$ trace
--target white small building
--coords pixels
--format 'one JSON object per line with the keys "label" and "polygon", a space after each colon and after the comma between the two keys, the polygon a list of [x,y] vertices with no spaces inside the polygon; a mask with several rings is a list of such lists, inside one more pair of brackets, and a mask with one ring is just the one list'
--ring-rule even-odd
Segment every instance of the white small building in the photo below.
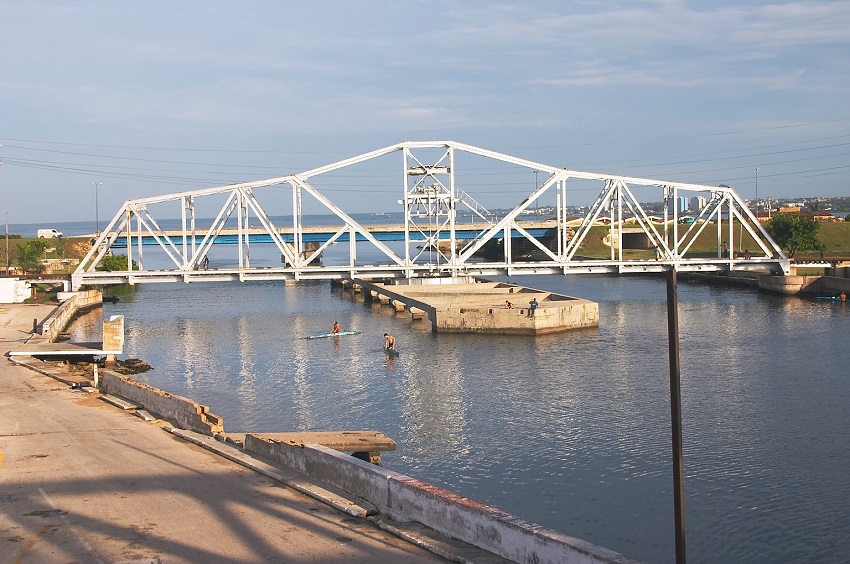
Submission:
{"label": "white small building", "polygon": [[0,278],[0,303],[21,303],[31,296],[31,285],[28,281],[15,278]]}

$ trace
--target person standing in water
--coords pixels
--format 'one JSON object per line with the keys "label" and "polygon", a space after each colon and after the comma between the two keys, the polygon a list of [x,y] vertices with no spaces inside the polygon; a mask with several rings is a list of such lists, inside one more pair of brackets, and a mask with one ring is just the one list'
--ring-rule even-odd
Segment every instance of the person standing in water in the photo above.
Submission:
{"label": "person standing in water", "polygon": [[396,342],[395,338],[387,333],[384,333],[385,342],[384,344],[384,348],[390,350],[395,350],[395,342]]}

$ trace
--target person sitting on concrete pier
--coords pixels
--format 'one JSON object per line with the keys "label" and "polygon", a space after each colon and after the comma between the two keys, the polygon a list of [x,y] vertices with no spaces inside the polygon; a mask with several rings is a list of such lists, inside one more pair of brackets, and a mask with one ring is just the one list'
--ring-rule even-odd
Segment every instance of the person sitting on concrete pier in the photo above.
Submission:
{"label": "person sitting on concrete pier", "polygon": [[506,309],[513,309],[513,303],[508,300],[507,299],[505,305]]}
{"label": "person sitting on concrete pier", "polygon": [[529,303],[529,310],[528,317],[534,317],[535,315],[536,310],[538,306],[538,303],[535,296]]}

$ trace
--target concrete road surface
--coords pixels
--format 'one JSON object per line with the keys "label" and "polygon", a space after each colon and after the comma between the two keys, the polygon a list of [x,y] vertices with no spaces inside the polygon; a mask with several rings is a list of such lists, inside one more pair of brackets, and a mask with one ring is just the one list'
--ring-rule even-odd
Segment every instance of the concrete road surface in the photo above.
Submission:
{"label": "concrete road surface", "polygon": [[[346,515],[245,468],[177,438],[151,423],[37,372],[14,365],[6,356],[0,359],[0,563],[104,562],[163,563],[200,562],[343,562],[347,563],[440,562],[447,561],[378,529],[371,522]],[[0,304],[0,351],[5,352],[28,335],[34,318],[43,319],[52,307]]]}

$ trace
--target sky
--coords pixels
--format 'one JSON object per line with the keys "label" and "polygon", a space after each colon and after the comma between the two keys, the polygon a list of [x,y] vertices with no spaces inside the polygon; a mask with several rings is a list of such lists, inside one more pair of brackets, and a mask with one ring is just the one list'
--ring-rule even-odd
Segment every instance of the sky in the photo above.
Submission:
{"label": "sky", "polygon": [[[0,45],[4,54],[0,81],[0,210],[15,224],[105,219],[115,214],[126,200],[293,174],[404,141],[452,140],[554,166],[583,171],[733,187],[744,198],[850,196],[850,1],[759,2],[755,1],[441,1],[147,1],[143,2],[6,0],[0,4]],[[327,195],[346,212],[397,211],[397,200],[371,187],[367,168]],[[534,187],[505,184],[494,174],[492,206],[514,207]],[[590,190],[570,196],[572,204],[590,204],[597,194]]]}

